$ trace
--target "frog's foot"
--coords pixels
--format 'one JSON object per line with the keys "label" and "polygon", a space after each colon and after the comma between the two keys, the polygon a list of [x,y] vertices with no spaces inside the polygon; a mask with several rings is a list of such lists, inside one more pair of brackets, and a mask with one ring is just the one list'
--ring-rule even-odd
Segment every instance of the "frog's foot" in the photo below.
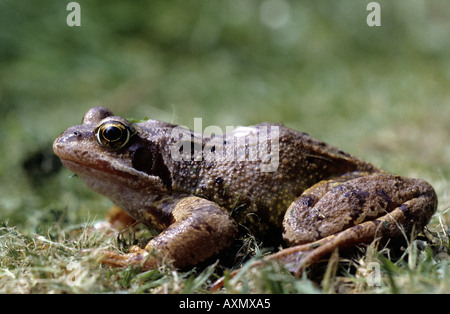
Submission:
{"label": "frog's foot", "polygon": [[163,259],[159,255],[154,252],[150,252],[137,246],[132,246],[129,253],[124,254],[106,250],[101,251],[102,257],[101,263],[114,267],[119,267],[123,268],[131,265],[140,266],[143,270],[147,270],[156,268],[163,263]]}
{"label": "frog's foot", "polygon": [[[264,265],[271,261],[276,261],[282,264],[291,272],[298,276],[300,275],[304,268],[313,263],[317,262],[326,254],[331,253],[336,246],[335,240],[336,236],[332,235],[324,239],[308,244],[299,245],[281,250],[275,254],[268,255],[261,259],[254,262],[250,267],[259,267]],[[220,278],[210,286],[210,291],[216,291],[224,286],[225,277]],[[232,271],[229,277],[233,278],[241,272],[241,269]]]}

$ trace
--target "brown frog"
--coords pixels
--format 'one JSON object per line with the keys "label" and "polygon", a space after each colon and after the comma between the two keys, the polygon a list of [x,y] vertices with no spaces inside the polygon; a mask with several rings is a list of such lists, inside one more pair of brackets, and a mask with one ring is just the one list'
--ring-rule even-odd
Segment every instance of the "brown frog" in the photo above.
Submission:
{"label": "brown frog", "polygon": [[92,189],[106,196],[138,222],[159,229],[161,233],[150,241],[144,249],[134,246],[128,254],[105,251],[103,263],[115,266],[140,265],[145,269],[155,268],[163,259],[180,268],[190,267],[217,255],[231,245],[238,233],[238,224],[266,239],[282,232],[284,240],[291,247],[269,256],[290,265],[297,272],[306,265],[314,262],[338,248],[351,247],[378,239],[400,238],[427,225],[437,206],[437,197],[432,187],[426,181],[389,174],[364,161],[302,133],[278,125],[265,123],[250,127],[239,128],[225,135],[213,134],[206,136],[169,123],[153,120],[134,124],[103,107],[94,107],[86,113],[81,124],[67,129],[55,141],[53,147],[65,166],[75,173]]}

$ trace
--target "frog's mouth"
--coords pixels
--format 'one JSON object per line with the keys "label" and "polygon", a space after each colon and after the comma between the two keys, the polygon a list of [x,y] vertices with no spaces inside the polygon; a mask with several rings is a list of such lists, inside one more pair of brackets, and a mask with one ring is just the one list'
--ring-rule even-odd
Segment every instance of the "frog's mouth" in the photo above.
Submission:
{"label": "frog's mouth", "polygon": [[[88,155],[75,149],[62,137],[56,139],[53,145],[53,149],[55,153],[60,159],[64,166],[78,175],[86,182],[91,182],[105,180],[117,182],[134,186],[143,185],[149,186],[149,185],[164,189],[171,190],[171,177],[169,172],[160,158],[153,162],[153,167],[144,166],[143,160],[148,160],[148,153],[141,149],[136,149],[129,160],[118,158],[109,158],[105,155],[99,154]],[[161,161],[164,167],[156,168],[157,163],[159,166]],[[158,181],[155,177],[158,177],[162,182]],[[153,161],[150,157],[150,165]],[[163,172],[157,169],[163,169]]]}
{"label": "frog's mouth", "polygon": [[70,138],[64,134],[57,138],[53,144],[53,149],[56,155],[58,156],[65,167],[79,175],[85,174],[86,175],[92,175],[93,170],[97,170],[96,176],[100,173],[106,173],[113,176],[128,179],[143,180],[145,181],[146,174],[128,165],[126,165],[124,161],[120,162],[112,158],[106,158],[100,154],[87,154],[86,152],[80,151],[73,145],[74,141],[70,141]]}
{"label": "frog's mouth", "polygon": [[91,175],[95,172],[97,176],[101,177],[100,173],[112,176],[129,180],[140,180],[145,179],[140,176],[148,177],[145,174],[138,171],[132,171],[133,169],[127,172],[118,170],[111,167],[103,164],[99,162],[95,164],[88,164],[78,161],[72,159],[64,158],[59,156],[61,161],[65,167],[80,176],[87,175],[87,176]]}

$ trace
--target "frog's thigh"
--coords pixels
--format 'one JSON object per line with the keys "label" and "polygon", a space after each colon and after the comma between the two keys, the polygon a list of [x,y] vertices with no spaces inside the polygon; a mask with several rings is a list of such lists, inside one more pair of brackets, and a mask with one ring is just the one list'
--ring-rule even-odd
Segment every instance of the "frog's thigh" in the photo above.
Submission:
{"label": "frog's thigh", "polygon": [[[356,226],[353,231],[359,230],[359,242],[369,242],[378,236],[387,237],[398,237],[410,232],[414,225],[417,231],[425,226],[437,208],[437,197],[432,187],[423,180],[407,178],[389,174],[378,173],[369,175],[365,175],[342,182],[345,176],[319,183],[304,192],[290,207],[286,213],[283,223],[284,232],[283,236],[288,244],[299,244],[310,243]],[[382,226],[377,226],[382,222]]]}
{"label": "frog's thigh", "polygon": [[147,269],[156,267],[162,259],[172,262],[174,266],[181,268],[195,265],[217,254],[226,247],[230,246],[236,235],[238,230],[237,225],[227,212],[220,207],[216,203],[197,197],[186,197],[176,204],[172,212],[174,221],[166,230],[150,241],[144,249],[133,247],[130,254],[124,254],[120,255],[111,253],[105,254],[104,263],[114,266],[125,266],[131,264],[140,264]]}

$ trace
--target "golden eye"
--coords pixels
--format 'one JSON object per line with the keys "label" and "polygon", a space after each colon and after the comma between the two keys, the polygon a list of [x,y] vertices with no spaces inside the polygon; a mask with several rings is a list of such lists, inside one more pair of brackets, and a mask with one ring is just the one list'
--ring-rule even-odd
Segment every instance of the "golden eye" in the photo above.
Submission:
{"label": "golden eye", "polygon": [[114,151],[118,150],[122,148],[127,144],[129,140],[131,135],[131,131],[129,127],[122,123],[118,121],[106,121],[99,125],[95,130],[96,137],[99,144],[103,147]]}

